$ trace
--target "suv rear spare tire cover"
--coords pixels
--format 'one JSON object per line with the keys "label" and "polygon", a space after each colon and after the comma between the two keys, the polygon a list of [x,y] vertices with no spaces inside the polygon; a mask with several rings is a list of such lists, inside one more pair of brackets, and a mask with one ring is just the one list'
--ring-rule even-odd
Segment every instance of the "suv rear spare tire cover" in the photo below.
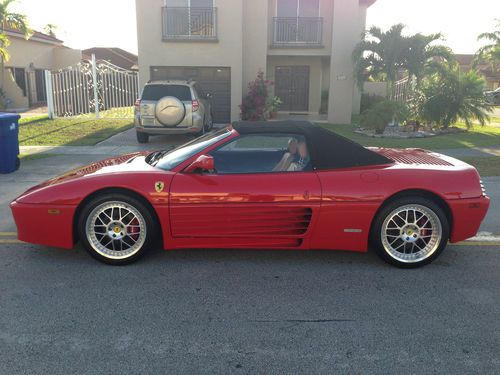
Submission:
{"label": "suv rear spare tire cover", "polygon": [[155,110],[155,115],[157,119],[162,125],[167,126],[175,126],[182,122],[185,116],[186,112],[185,106],[183,102],[176,98],[171,96],[167,96],[162,98],[157,102]]}

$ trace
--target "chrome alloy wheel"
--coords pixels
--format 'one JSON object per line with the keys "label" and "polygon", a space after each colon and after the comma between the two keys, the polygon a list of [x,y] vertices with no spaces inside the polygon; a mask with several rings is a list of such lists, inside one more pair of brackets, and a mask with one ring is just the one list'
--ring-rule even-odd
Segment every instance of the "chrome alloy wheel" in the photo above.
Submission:
{"label": "chrome alloy wheel", "polygon": [[141,213],[135,208],[127,203],[116,201],[102,203],[94,208],[88,217],[85,225],[87,240],[94,250],[104,257],[111,259],[124,259],[132,256],[138,252],[142,247],[146,239],[147,229],[145,220]]}
{"label": "chrome alloy wheel", "polygon": [[398,261],[405,263],[417,263],[431,256],[438,248],[442,239],[442,226],[439,218],[436,213],[427,207],[420,205],[405,205],[392,211],[385,219],[382,225],[381,234],[382,244],[385,250],[390,256]]}

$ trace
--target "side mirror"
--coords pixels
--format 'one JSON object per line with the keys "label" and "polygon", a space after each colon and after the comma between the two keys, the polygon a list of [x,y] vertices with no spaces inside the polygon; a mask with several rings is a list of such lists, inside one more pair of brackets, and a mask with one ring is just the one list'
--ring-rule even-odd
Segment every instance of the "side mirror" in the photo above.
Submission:
{"label": "side mirror", "polygon": [[191,164],[185,169],[185,173],[191,173],[198,170],[207,171],[211,171],[215,170],[215,166],[213,157],[208,155],[201,155]]}

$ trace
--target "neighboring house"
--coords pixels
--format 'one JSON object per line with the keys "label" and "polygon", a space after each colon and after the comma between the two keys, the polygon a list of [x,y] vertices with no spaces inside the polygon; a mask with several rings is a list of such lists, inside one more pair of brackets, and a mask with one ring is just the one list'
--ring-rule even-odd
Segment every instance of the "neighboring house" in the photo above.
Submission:
{"label": "neighboring house", "polygon": [[22,110],[34,106],[46,104],[45,70],[57,70],[78,63],[81,59],[81,51],[65,47],[62,41],[53,36],[35,31],[27,41],[23,34],[11,28],[5,31],[11,42],[8,48],[10,58],[5,64],[4,74],[0,77],[3,81],[1,85],[4,95],[1,99],[7,105],[7,109],[14,110]]}
{"label": "neighboring house", "polygon": [[138,70],[138,56],[119,48],[94,47],[88,49],[82,50],[83,58],[86,59],[91,59],[92,54],[94,54],[97,60],[102,60],[107,61],[123,69],[128,70]]}
{"label": "neighboring house", "polygon": [[365,28],[366,9],[376,0],[156,0],[136,0],[139,56],[139,72],[141,85],[152,79],[195,79],[212,95],[215,109],[214,117],[215,122],[227,122],[239,119],[239,108],[248,83],[255,78],[259,70],[265,71],[267,78],[275,80],[275,94],[283,100],[281,110],[290,113],[308,113],[317,114],[320,108],[322,92],[329,91],[328,120],[333,123],[350,123],[351,114],[359,112],[360,95],[354,84],[353,73],[352,52]]}
{"label": "neighboring house", "polygon": [[475,55],[471,54],[456,54],[455,56],[458,63],[462,72],[466,72],[472,69],[476,70],[482,75],[486,82],[486,86],[485,89],[494,90],[500,86],[500,65],[495,73],[492,69],[491,64],[483,62],[479,62],[475,68],[473,63]]}

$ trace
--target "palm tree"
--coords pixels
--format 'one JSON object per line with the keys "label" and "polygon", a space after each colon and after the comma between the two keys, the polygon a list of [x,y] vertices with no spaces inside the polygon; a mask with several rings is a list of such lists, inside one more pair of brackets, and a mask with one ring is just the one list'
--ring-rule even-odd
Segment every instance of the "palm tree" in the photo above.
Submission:
{"label": "palm tree", "polygon": [[457,64],[452,67],[443,64],[439,71],[423,79],[423,80],[417,91],[418,102],[416,106],[419,116],[424,122],[446,128],[462,119],[468,128],[473,127],[473,120],[477,121],[483,126],[489,121],[489,117],[488,113],[492,110],[492,106],[486,99],[483,92],[484,79],[476,72],[472,70],[462,74]]}
{"label": "palm tree", "polygon": [[0,63],[2,86],[4,81],[4,63],[9,60],[10,56],[7,49],[10,43],[8,36],[4,33],[7,27],[20,31],[28,39],[31,33],[26,16],[22,14],[11,12],[9,9],[12,3],[16,2],[18,0],[0,0]]}
{"label": "palm tree", "polygon": [[442,38],[441,34],[424,35],[419,33],[411,36],[403,36],[402,33],[405,27],[403,24],[395,24],[386,33],[377,27],[370,28],[365,34],[362,41],[357,45],[353,54],[353,58],[355,65],[355,73],[358,84],[361,88],[364,81],[370,79],[385,80],[387,84],[387,96],[389,97],[393,91],[395,82],[400,73],[406,74],[409,79],[416,78],[418,82],[423,76],[427,68],[431,67],[436,63],[444,60],[449,62],[453,61],[453,54],[449,48],[432,43]]}
{"label": "palm tree", "polygon": [[387,95],[391,92],[400,69],[404,67],[406,42],[402,32],[405,26],[402,24],[395,24],[388,31],[384,32],[378,27],[374,26],[367,30],[363,36],[363,40],[355,47],[353,54],[353,58],[355,65],[355,73],[358,84],[361,88],[364,82],[369,79],[385,79],[387,84]]}
{"label": "palm tree", "polygon": [[485,45],[478,50],[475,56],[474,63],[476,66],[481,61],[489,63],[491,67],[492,72],[496,73],[500,63],[500,20],[497,20],[497,29],[492,32],[483,33],[478,36],[478,41],[487,41],[491,43]]}
{"label": "palm tree", "polygon": [[445,61],[451,63],[455,60],[454,55],[451,49],[446,46],[431,44],[436,41],[442,39],[441,33],[426,35],[418,33],[406,38],[407,46],[405,61],[405,67],[409,79],[415,78],[418,84],[425,74],[430,71],[432,72],[440,68],[441,62]]}

